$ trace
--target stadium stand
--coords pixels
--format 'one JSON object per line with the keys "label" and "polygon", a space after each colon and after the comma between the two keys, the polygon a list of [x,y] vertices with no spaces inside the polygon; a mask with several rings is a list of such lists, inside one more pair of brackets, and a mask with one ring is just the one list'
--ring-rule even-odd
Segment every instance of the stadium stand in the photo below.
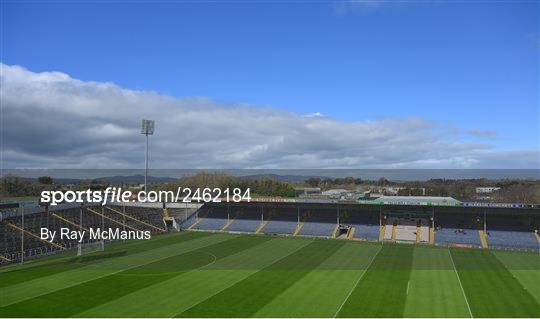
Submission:
{"label": "stadium stand", "polygon": [[228,219],[227,211],[222,209],[209,209],[208,212],[202,220],[194,227],[191,229],[209,230],[218,231],[222,229],[225,225],[227,223]]}
{"label": "stadium stand", "polygon": [[396,218],[389,217],[386,221],[386,225],[384,233],[384,240],[392,240],[394,235],[394,225],[396,222]]}
{"label": "stadium stand", "polygon": [[378,240],[380,227],[379,223],[379,214],[367,211],[355,211],[347,214],[347,216],[342,223],[349,225],[355,229],[353,234],[353,238],[363,239],[368,240]]}
{"label": "stadium stand", "polygon": [[294,232],[298,224],[298,216],[296,211],[290,211],[285,209],[281,210],[273,211],[270,218],[265,226],[261,230],[260,232],[266,234],[281,234],[292,235]]}
{"label": "stadium stand", "polygon": [[182,224],[183,223],[201,209],[202,205],[198,204],[200,205],[190,205],[193,207],[173,208],[167,208],[167,211],[168,215],[176,220],[178,224]]}
{"label": "stadium stand", "polygon": [[492,215],[486,218],[487,231],[486,238],[490,247],[503,248],[522,248],[539,249],[540,247],[534,232],[535,224],[534,220],[531,220],[526,217],[517,215],[511,217],[500,215]]}
{"label": "stadium stand", "polygon": [[326,214],[322,212],[311,211],[304,215],[304,224],[299,233],[299,235],[318,236],[331,236],[335,228],[337,223],[334,215],[332,219]]}
{"label": "stadium stand", "polygon": [[118,207],[106,207],[98,205],[90,207],[70,204],[71,205],[60,205],[47,208],[41,207],[25,210],[23,222],[22,211],[17,211],[0,221],[0,262],[10,262],[22,260],[23,254],[25,259],[31,258],[77,247],[79,241],[63,238],[58,235],[53,242],[40,239],[41,228],[46,228],[51,231],[55,231],[59,234],[61,228],[67,228],[71,230],[86,230],[82,243],[88,243],[93,241],[89,238],[89,229],[111,229],[148,231],[152,234],[164,233],[163,221],[161,221],[161,229],[158,225],[159,209],[126,210],[126,214],[118,213],[123,210],[116,211]]}
{"label": "stadium stand", "polygon": [[505,231],[488,231],[487,238],[490,247],[495,248],[521,248],[540,249],[539,242],[535,236],[534,232],[527,232]]}
{"label": "stadium stand", "polygon": [[429,221],[425,219],[421,219],[420,222],[420,228],[419,226],[420,235],[419,242],[426,243],[430,242],[429,241],[429,234],[430,232]]}
{"label": "stadium stand", "polygon": [[478,232],[477,220],[480,218],[473,215],[457,214],[438,214],[435,218],[435,223],[436,227],[435,232],[435,243],[440,244],[458,244],[469,245],[477,247],[481,247],[482,246]]}
{"label": "stadium stand", "polygon": [[186,220],[181,223],[180,228],[184,230],[189,229],[195,225],[197,222],[198,224],[198,213],[196,212],[189,216]]}
{"label": "stadium stand", "polygon": [[[439,207],[437,213],[430,207],[388,209],[355,204],[325,205],[315,202],[296,205],[289,202],[272,202],[264,204],[239,203],[235,204],[209,204],[171,203],[171,207],[164,210],[158,206],[116,205],[61,205],[48,208],[36,206],[25,209],[24,227],[21,214],[16,210],[0,209],[0,263],[19,261],[24,250],[24,257],[29,258],[77,247],[73,240],[56,240],[52,243],[39,239],[41,227],[57,231],[63,227],[78,230],[87,230],[91,228],[149,231],[153,234],[160,234],[169,231],[188,230],[246,232],[252,233],[334,237],[341,239],[383,240],[404,241],[442,245],[458,245],[472,247],[539,250],[540,238],[536,233],[540,215],[536,210],[500,209],[487,210],[475,208]],[[431,227],[431,215],[434,219],[435,229]],[[84,238],[83,243],[93,242],[88,238]],[[486,222],[486,232],[484,233],[484,215]]]}
{"label": "stadium stand", "polygon": [[[163,230],[164,226],[163,219],[163,208],[150,208],[131,206],[125,206],[125,213],[129,216],[131,216],[147,225],[152,225],[158,228]],[[113,207],[117,209],[116,210],[121,212],[121,207]]]}
{"label": "stadium stand", "polygon": [[416,241],[417,237],[417,220],[415,219],[399,218],[397,221],[395,239],[403,241]]}
{"label": "stadium stand", "polygon": [[227,231],[240,232],[255,232],[261,223],[262,221],[261,216],[261,212],[256,212],[254,208],[253,210],[237,211],[234,220],[230,223],[226,229]]}

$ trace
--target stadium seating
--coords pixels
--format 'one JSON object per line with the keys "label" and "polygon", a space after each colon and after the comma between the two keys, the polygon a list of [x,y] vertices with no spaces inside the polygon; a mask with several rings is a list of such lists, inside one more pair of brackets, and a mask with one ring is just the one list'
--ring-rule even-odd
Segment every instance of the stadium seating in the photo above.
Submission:
{"label": "stadium seating", "polygon": [[435,228],[435,243],[444,245],[457,244],[470,245],[476,247],[481,247],[480,237],[478,231],[478,225],[476,221],[479,217],[474,215],[462,214],[437,214],[435,217],[436,230]]}
{"label": "stadium seating", "polygon": [[379,222],[379,214],[367,211],[356,211],[348,214],[344,219],[343,223],[350,226],[355,227],[353,238],[359,238],[369,240],[378,240],[380,227]]}
{"label": "stadium seating", "polygon": [[223,226],[227,223],[227,219],[219,218],[212,218],[208,217],[203,219],[192,229],[209,230],[221,230]]}
{"label": "stadium seating", "polygon": [[[42,210],[37,210],[31,213],[25,214],[24,223],[24,227],[20,217],[4,219],[0,224],[0,254],[5,257],[14,261],[21,259],[21,243],[23,228],[24,230],[24,256],[26,259],[62,250],[76,247],[78,242],[73,240],[63,239],[57,236],[52,244],[39,238],[42,226],[50,230],[59,232],[60,228],[78,229],[82,224],[83,229],[94,228],[117,228],[121,224],[112,221],[108,218],[104,218],[97,215],[84,208],[81,215],[81,208],[70,208],[64,209],[60,207],[54,207],[48,213]],[[87,232],[83,239],[83,243],[90,242]],[[97,212],[101,213],[101,208],[96,208]]]}
{"label": "stadium seating", "polygon": [[[122,228],[134,230],[148,230],[153,234],[165,232],[162,208],[125,206],[63,206],[50,207],[49,213],[40,207],[25,212],[24,231],[20,215],[6,213],[0,223],[0,255],[18,261],[21,257],[21,241],[24,233],[24,254],[26,258],[70,248],[76,247],[77,242],[70,240],[55,241],[55,246],[39,239],[40,229],[44,227],[58,231],[61,227],[74,228]],[[270,207],[252,206],[205,205],[201,207],[196,206],[171,212],[182,230],[190,229],[199,230],[241,232],[331,237],[337,225],[336,208],[323,206],[311,209],[301,208],[290,205],[276,204]],[[486,234],[487,244],[479,235],[479,231],[483,225],[483,214],[439,212],[434,215],[435,226],[435,244],[449,245],[458,244],[480,247],[539,250],[540,246],[533,231],[538,224],[536,215],[497,213],[487,214],[486,219],[487,230]],[[355,228],[348,233],[349,239],[379,240],[379,211],[370,211],[363,208],[353,207],[340,210],[339,221],[343,229]],[[387,218],[383,236],[387,241],[392,239],[428,243],[430,239],[430,220],[413,218],[408,220],[392,213],[392,217]],[[299,214],[302,227],[298,227]],[[342,231],[340,238],[347,238]],[[85,237],[84,242],[91,241]],[[0,262],[6,261],[0,258]]]}
{"label": "stadium seating", "polygon": [[296,228],[298,224],[298,212],[295,210],[279,209],[281,210],[274,210],[269,214],[269,220],[260,232],[264,234],[279,234],[292,235]]}
{"label": "stadium seating", "polygon": [[249,232],[255,232],[261,223],[261,213],[251,211],[247,212],[239,212],[236,217],[232,222],[227,228],[226,231]]}
{"label": "stadium seating", "polygon": [[532,249],[536,250],[540,249],[539,243],[532,231],[527,232],[519,231],[507,231],[493,230],[488,232],[487,240],[488,240],[489,247],[495,248],[517,248]]}
{"label": "stadium seating", "polygon": [[354,238],[363,238],[367,240],[378,240],[380,226],[378,225],[366,225],[355,224],[351,225],[355,228]]}
{"label": "stadium seating", "polygon": [[202,208],[189,207],[191,208],[168,208],[169,216],[175,218],[176,222],[180,224],[187,220],[187,219],[201,209]]}
{"label": "stadium seating", "polygon": [[210,230],[215,230],[213,231],[221,230],[228,220],[227,216],[227,212],[222,210],[211,210],[213,211],[208,211],[198,224],[191,229]]}
{"label": "stadium seating", "polygon": [[327,216],[330,215],[320,212],[310,212],[304,219],[304,224],[299,233],[299,235],[318,236],[332,236],[333,231],[336,226],[337,222],[334,216]]}
{"label": "stadium seating", "polygon": [[[151,208],[131,206],[125,206],[125,213],[137,219],[160,228],[164,228],[163,217],[163,208]],[[117,207],[117,211],[121,211],[121,207]]]}
{"label": "stadium seating", "polygon": [[445,228],[437,229],[435,233],[435,239],[436,243],[443,244],[461,244],[472,245],[477,247],[481,247],[478,231],[473,229],[467,229]]}
{"label": "stadium seating", "polygon": [[197,213],[198,212],[194,213],[190,216],[189,216],[187,220],[185,220],[182,224],[181,222],[180,228],[183,229],[188,229],[199,220],[197,218]]}
{"label": "stadium seating", "polygon": [[517,215],[513,216],[497,215],[491,215],[486,218],[487,232],[487,240],[490,247],[507,248],[521,248],[539,250],[539,243],[534,234],[532,225],[534,221],[530,220],[525,216],[521,216]]}
{"label": "stadium seating", "polygon": [[304,225],[300,231],[299,235],[320,236],[331,236],[334,229],[336,225],[335,223],[333,224],[321,222],[305,222]]}

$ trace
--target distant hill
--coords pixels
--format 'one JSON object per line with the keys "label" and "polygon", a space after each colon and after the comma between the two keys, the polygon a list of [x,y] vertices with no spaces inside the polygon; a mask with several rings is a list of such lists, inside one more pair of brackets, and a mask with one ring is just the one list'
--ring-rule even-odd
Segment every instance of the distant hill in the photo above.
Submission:
{"label": "distant hill", "polygon": [[325,179],[326,177],[320,176],[316,176],[294,175],[288,175],[268,174],[256,174],[252,175],[238,176],[242,179],[256,179],[267,178],[275,180],[281,182],[303,182],[308,179],[311,178],[318,178]]}
{"label": "distant hill", "polygon": [[[133,175],[129,176],[117,176],[101,177],[94,180],[108,182],[112,184],[118,184],[122,183],[129,184],[144,184],[144,175]],[[166,183],[175,182],[179,179],[168,177],[160,177],[148,176],[148,183]]]}
{"label": "distant hill", "polygon": [[[102,182],[107,182],[113,184],[144,184],[144,175],[130,175],[128,176],[111,176],[96,178],[91,180]],[[78,184],[88,180],[89,179],[62,178],[53,178],[55,184]],[[148,183],[161,183],[174,182],[179,180],[177,178],[165,177],[158,177],[148,176]],[[36,182],[38,178],[32,178],[22,177],[23,180],[26,180]]]}

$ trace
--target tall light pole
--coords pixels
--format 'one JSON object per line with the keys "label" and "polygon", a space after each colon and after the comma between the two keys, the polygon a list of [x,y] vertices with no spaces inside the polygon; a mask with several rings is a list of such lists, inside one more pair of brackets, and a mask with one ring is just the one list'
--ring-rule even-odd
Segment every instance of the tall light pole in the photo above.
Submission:
{"label": "tall light pole", "polygon": [[21,256],[20,263],[23,264],[24,262],[24,222],[24,203],[20,203],[21,207]]}
{"label": "tall light pole", "polygon": [[142,121],[141,134],[144,134],[146,137],[146,141],[145,162],[145,166],[144,187],[144,191],[147,192],[147,187],[148,165],[148,135],[153,135],[154,131],[154,127],[155,121],[153,120],[149,120],[143,119]]}

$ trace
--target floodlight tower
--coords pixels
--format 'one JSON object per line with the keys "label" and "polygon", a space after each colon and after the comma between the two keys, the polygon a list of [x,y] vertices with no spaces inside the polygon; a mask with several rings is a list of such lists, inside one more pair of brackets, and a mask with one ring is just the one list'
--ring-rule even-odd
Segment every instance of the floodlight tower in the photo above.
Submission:
{"label": "floodlight tower", "polygon": [[149,120],[143,119],[142,121],[141,134],[144,134],[146,137],[146,141],[145,162],[145,166],[144,187],[144,191],[147,192],[147,187],[148,165],[148,135],[153,135],[154,131],[154,127],[155,121],[153,120]]}

